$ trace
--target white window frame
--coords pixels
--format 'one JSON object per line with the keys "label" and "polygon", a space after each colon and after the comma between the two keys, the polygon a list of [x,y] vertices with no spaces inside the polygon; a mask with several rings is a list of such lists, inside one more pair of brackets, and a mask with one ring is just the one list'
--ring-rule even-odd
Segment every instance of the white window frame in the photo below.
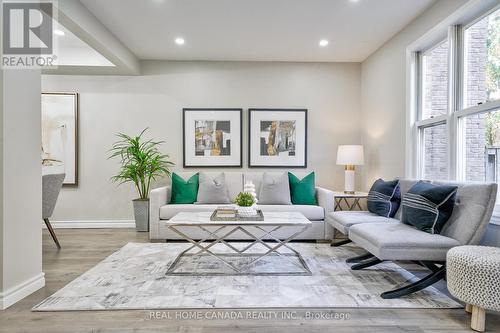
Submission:
{"label": "white window frame", "polygon": [[[423,107],[424,101],[423,86],[424,80],[423,73],[423,57],[436,48],[448,39],[448,35],[444,35],[440,40],[431,45],[431,46],[416,52],[416,64],[415,64],[417,73],[415,78],[416,82],[416,89],[415,93],[416,97],[416,114],[415,129],[417,149],[416,166],[417,178],[424,178],[425,161],[424,140],[424,129],[441,125],[447,125],[450,112],[450,100],[447,104],[447,109],[445,114],[423,119],[423,115],[424,111]],[[447,159],[448,165],[450,164],[449,153],[449,145],[447,149],[448,154]],[[447,93],[449,96],[449,85],[448,83]],[[448,59],[450,52],[448,49]],[[448,166],[448,174],[450,168]]]}
{"label": "white window frame", "polygon": [[[442,124],[447,124],[448,180],[465,180],[465,163],[464,148],[465,142],[464,129],[465,117],[472,115],[493,111],[500,108],[500,100],[491,101],[475,106],[465,107],[464,93],[465,87],[465,47],[464,42],[465,30],[482,19],[500,8],[497,0],[473,0],[462,7],[423,36],[407,47],[406,54],[406,113],[407,117],[406,144],[406,178],[423,179],[424,164],[423,155],[423,129]],[[421,55],[438,45],[446,38],[448,42],[448,106],[446,114],[425,119],[421,119],[422,109],[422,86]],[[500,202],[496,207],[493,220],[500,225]]]}

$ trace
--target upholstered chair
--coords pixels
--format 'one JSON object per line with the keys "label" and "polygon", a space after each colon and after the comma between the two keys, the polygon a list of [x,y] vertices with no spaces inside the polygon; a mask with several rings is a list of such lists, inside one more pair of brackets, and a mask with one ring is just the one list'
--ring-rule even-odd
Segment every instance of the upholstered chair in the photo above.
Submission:
{"label": "upholstered chair", "polygon": [[56,235],[50,223],[49,219],[52,215],[57,201],[57,199],[65,177],[65,174],[48,174],[42,176],[42,217],[58,249],[62,248],[61,247]]}

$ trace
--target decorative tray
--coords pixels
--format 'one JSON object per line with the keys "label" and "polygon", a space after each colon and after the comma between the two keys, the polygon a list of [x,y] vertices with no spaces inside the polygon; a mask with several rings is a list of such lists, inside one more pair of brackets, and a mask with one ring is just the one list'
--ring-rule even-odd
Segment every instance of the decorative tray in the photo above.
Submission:
{"label": "decorative tray", "polygon": [[217,216],[218,210],[215,210],[212,214],[210,218],[210,221],[262,221],[265,219],[261,210],[257,210],[257,214],[253,216],[241,216],[236,212],[234,218],[233,216],[229,217],[221,217]]}

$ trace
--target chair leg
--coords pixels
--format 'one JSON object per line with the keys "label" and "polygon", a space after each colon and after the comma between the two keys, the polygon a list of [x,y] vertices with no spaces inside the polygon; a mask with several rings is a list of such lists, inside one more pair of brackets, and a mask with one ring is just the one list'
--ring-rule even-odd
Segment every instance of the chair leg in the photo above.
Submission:
{"label": "chair leg", "polygon": [[347,263],[357,263],[365,260],[374,257],[371,253],[367,253],[365,254],[349,258],[344,261]]}
{"label": "chair leg", "polygon": [[367,260],[365,260],[360,262],[352,266],[351,265],[351,270],[359,270],[376,265],[382,262],[383,261],[375,257],[372,258]]}
{"label": "chair leg", "polygon": [[61,249],[61,246],[53,229],[48,218],[45,218],[44,221],[46,225],[48,230],[52,237],[58,249]]}
{"label": "chair leg", "polygon": [[446,267],[443,265],[440,269],[415,282],[400,288],[390,291],[382,293],[381,296],[384,299],[390,299],[397,298],[408,295],[426,288],[437,282],[445,277],[446,273]]}
{"label": "chair leg", "polygon": [[465,312],[470,313],[472,313],[472,305],[470,304],[466,304],[465,307]]}
{"label": "chair leg", "polygon": [[483,332],[485,331],[485,311],[484,309],[474,305],[472,307],[471,328],[476,331]]}
{"label": "chair leg", "polygon": [[349,239],[345,239],[347,240],[337,241],[339,242],[334,242],[332,241],[333,242],[329,245],[333,247],[337,247],[353,242]]}

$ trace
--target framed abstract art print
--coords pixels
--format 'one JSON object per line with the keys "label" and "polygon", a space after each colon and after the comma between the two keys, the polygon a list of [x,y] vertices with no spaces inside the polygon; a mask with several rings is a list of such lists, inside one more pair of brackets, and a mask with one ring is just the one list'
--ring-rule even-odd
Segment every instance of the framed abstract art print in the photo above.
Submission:
{"label": "framed abstract art print", "polygon": [[284,167],[307,168],[307,109],[249,109],[249,167]]}
{"label": "framed abstract art print", "polygon": [[210,108],[185,108],[183,112],[183,167],[242,167],[242,109]]}

